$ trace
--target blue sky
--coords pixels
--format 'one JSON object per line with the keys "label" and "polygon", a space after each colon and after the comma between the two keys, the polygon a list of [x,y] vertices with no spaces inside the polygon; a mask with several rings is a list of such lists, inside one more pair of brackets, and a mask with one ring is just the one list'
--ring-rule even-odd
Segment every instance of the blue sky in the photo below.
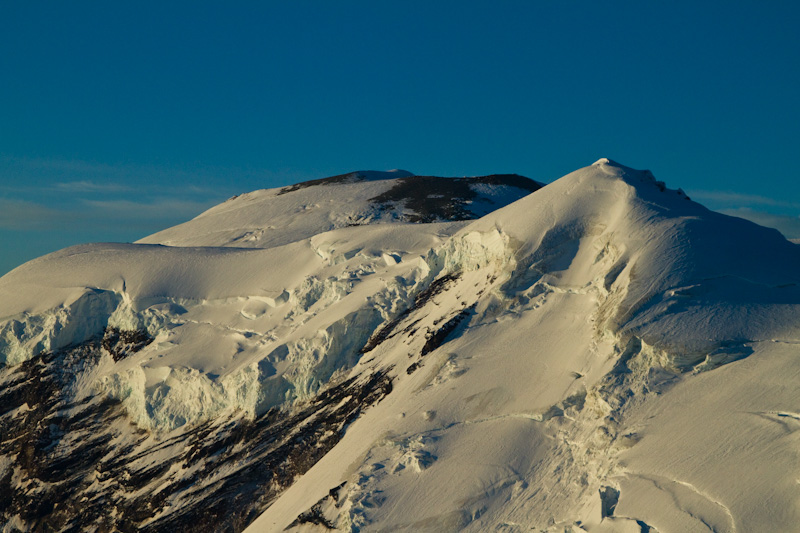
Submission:
{"label": "blue sky", "polygon": [[512,171],[546,182],[604,156],[653,173],[710,207],[779,227],[788,237],[800,237],[800,185],[794,166],[800,147],[800,5],[796,2],[405,2],[2,2],[0,15],[0,274],[34,257],[75,243],[103,240],[130,241],[185,220],[237,193],[361,169],[402,168],[419,173],[460,176]]}

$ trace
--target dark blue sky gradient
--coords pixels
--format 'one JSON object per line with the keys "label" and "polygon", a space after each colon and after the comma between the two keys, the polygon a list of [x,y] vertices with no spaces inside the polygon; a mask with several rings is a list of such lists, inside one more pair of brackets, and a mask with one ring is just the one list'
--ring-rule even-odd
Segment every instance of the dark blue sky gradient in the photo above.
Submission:
{"label": "dark blue sky gradient", "polygon": [[800,237],[800,186],[793,163],[800,150],[800,5],[795,2],[506,2],[133,2],[129,3],[93,2],[6,2],[0,10],[0,273],[42,253],[89,240],[133,240],[188,218],[234,194],[359,169],[403,168],[416,173],[460,176],[512,171],[546,182],[604,156],[638,168],[649,168],[672,188],[682,187],[704,204],[778,226],[790,237]]}

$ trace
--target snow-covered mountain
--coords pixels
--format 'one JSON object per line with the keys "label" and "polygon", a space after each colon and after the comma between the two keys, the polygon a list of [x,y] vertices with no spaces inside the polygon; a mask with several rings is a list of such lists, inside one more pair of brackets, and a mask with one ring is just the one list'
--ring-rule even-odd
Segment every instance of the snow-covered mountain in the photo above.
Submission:
{"label": "snow-covered mountain", "polygon": [[359,172],[235,197],[194,219],[132,244],[79,245],[35,260],[0,278],[0,488],[0,512],[8,530],[141,530],[362,531],[790,531],[799,523],[800,248],[773,230],[710,211],[643,172],[603,159],[545,186],[515,175],[452,179],[413,176],[404,172]]}
{"label": "snow-covered mountain", "polygon": [[230,246],[252,248],[269,248],[313,237],[330,230],[359,225],[394,222],[426,223],[475,219],[540,188],[542,184],[518,175],[497,175],[461,178],[444,178],[428,176],[415,176],[402,169],[386,172],[362,171],[301,183],[280,189],[261,190],[235,197],[209,210],[191,221],[160,232],[138,242],[174,246]]}

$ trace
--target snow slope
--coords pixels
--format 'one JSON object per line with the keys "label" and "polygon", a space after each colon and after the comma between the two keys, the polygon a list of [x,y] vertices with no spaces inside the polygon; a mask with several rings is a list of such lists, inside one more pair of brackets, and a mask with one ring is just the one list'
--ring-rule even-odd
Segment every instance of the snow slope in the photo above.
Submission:
{"label": "snow slope", "polygon": [[[519,177],[497,176],[442,182],[437,179],[362,172],[239,196],[185,223],[132,244],[100,244],[69,248],[31,262],[0,278],[0,353],[7,367],[0,376],[0,427],[9,437],[0,444],[0,481],[13,496],[3,515],[17,528],[163,530],[185,527],[258,531],[338,529],[360,531],[787,531],[800,520],[797,441],[800,322],[800,248],[771,230],[708,210],[642,172],[602,159],[531,194]],[[109,437],[93,446],[102,458],[78,462],[75,442],[90,434]],[[31,498],[62,501],[62,512],[26,509]],[[81,513],[58,497],[66,486],[83,501]],[[29,442],[37,465],[27,465],[21,442]]]}
{"label": "snow slope", "polygon": [[[432,303],[412,313],[396,326],[397,336],[377,347],[368,365],[394,365],[394,392],[351,426],[343,440],[269,508],[247,531],[273,531],[294,524],[297,530],[313,529],[310,523],[323,521],[351,531],[789,531],[800,517],[797,450],[800,301],[800,250],[774,231],[709,211],[657,182],[652,176],[603,159],[463,228],[438,252],[446,271],[461,273]],[[463,309],[470,310],[441,346],[425,354],[426,341]],[[470,263],[478,236],[494,236],[493,260]]]}

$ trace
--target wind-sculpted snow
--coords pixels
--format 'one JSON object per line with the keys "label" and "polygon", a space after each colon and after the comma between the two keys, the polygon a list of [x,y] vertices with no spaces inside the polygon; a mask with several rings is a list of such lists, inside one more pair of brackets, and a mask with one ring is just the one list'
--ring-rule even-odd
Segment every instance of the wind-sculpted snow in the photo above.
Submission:
{"label": "wind-sculpted snow", "polygon": [[[786,530],[800,518],[797,472],[795,387],[800,329],[800,248],[768,229],[706,210],[645,172],[601,160],[476,220],[405,224],[441,201],[439,188],[424,192],[424,179],[350,175],[237,197],[182,225],[147,239],[175,246],[102,244],[76,247],[36,260],[0,279],[0,347],[6,362],[2,423],[8,425],[0,474],[12,498],[1,501],[6,518],[18,528],[148,529],[159,531],[200,524],[210,529],[269,531],[333,527],[346,531],[583,531]],[[51,481],[61,466],[69,469],[72,488],[96,504],[83,518],[59,498],[65,486]],[[32,495],[20,478],[40,480],[45,503],[26,511],[23,501]],[[491,187],[481,197],[507,198],[500,178],[452,186]],[[101,451],[76,460],[72,454],[85,429]],[[29,419],[35,411],[42,421],[57,416],[61,434]],[[479,208],[464,196],[442,205],[449,209]],[[761,511],[754,493],[770,499],[772,512]],[[31,399],[58,390],[50,404]],[[400,193],[414,182],[422,188],[413,195]],[[115,500],[113,511],[98,504]]]}

